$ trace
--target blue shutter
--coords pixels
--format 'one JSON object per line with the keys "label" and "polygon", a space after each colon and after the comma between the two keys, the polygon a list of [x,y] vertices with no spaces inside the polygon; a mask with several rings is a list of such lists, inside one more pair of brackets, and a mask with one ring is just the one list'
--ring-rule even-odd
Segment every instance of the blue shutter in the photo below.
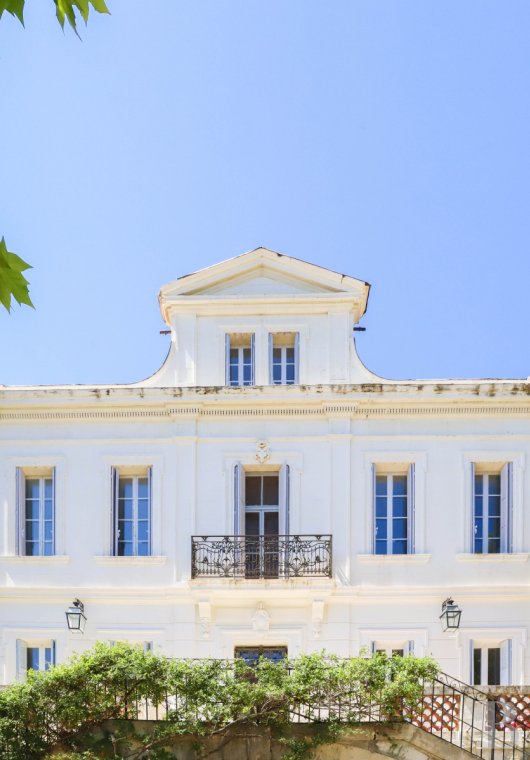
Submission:
{"label": "blue shutter", "polygon": [[300,364],[299,360],[299,356],[300,350],[299,351],[300,341],[300,334],[295,332],[294,345],[294,359],[295,363],[294,378],[294,384],[300,384],[299,364]]}
{"label": "blue shutter", "polygon": [[111,542],[110,553],[113,557],[118,555],[118,498],[119,476],[117,468],[113,467],[111,470]]}
{"label": "blue shutter", "polygon": [[225,385],[230,386],[230,335],[226,333],[225,338]]}
{"label": "blue shutter", "polygon": [[407,498],[408,525],[407,526],[407,549],[409,554],[415,554],[415,464],[411,463],[408,468],[407,491],[408,491]]}
{"label": "blue shutter", "polygon": [[251,352],[251,385],[255,385],[255,336],[253,332],[251,335],[251,342],[250,346]]}

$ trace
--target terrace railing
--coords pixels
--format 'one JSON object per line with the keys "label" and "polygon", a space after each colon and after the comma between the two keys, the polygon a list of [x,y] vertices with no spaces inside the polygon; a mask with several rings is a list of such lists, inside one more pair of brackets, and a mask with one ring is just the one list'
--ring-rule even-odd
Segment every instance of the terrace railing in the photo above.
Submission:
{"label": "terrace railing", "polygon": [[[311,724],[331,721],[354,725],[365,724],[410,724],[483,760],[530,760],[530,695],[509,690],[506,695],[486,693],[440,673],[435,679],[423,682],[420,696],[412,705],[399,700],[389,711],[375,696],[369,704],[362,700],[363,689],[357,684],[342,684],[339,693],[327,686],[325,678],[308,702],[285,705],[291,724]],[[177,693],[163,695],[156,703],[136,698],[133,688],[124,690],[128,697],[118,696],[123,718],[135,720],[164,720],[179,721],[192,715],[199,720],[207,720],[209,705],[192,705],[186,697]],[[225,678],[235,677],[232,663],[227,661],[221,665]]]}
{"label": "terrace railing", "polygon": [[246,536],[191,536],[192,578],[237,578],[241,579],[308,578],[321,578],[332,577],[332,535],[268,535]]}

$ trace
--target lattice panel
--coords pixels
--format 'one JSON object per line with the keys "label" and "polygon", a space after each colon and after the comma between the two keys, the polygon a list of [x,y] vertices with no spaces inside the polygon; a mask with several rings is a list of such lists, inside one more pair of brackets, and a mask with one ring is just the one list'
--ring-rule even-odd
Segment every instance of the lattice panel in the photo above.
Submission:
{"label": "lattice panel", "polygon": [[460,714],[461,698],[459,694],[453,695],[444,695],[424,696],[421,701],[413,711],[405,707],[404,713],[404,717],[409,719],[412,724],[425,730],[434,732],[449,731],[455,732],[459,731],[460,725]]}
{"label": "lattice panel", "polygon": [[498,697],[496,708],[496,726],[497,730],[513,729],[530,730],[530,695],[507,695]]}

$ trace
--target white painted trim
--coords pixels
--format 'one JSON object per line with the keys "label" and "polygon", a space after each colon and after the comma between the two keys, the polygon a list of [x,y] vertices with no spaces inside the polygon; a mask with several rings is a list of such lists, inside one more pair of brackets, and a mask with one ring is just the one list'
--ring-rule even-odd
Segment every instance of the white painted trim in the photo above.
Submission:
{"label": "white painted trim", "polygon": [[492,627],[482,626],[480,627],[460,628],[456,634],[457,645],[460,650],[460,679],[467,683],[471,672],[470,651],[470,642],[472,641],[482,646],[489,644],[496,645],[507,639],[512,639],[512,662],[511,685],[525,685],[524,661],[526,656],[527,628],[509,626],[501,627]]}
{"label": "white painted trim", "polygon": [[370,506],[373,500],[373,466],[386,465],[402,465],[408,468],[411,464],[415,464],[415,492],[414,496],[415,510],[414,528],[415,532],[414,540],[415,552],[419,555],[425,554],[426,485],[427,454],[423,451],[396,450],[392,451],[364,450],[363,504],[367,505],[365,528],[365,554],[373,553],[374,544],[373,540],[374,530],[374,511]]}
{"label": "white painted trim", "polygon": [[162,555],[162,544],[163,526],[162,522],[163,506],[164,459],[161,454],[151,455],[126,455],[119,453],[115,455],[105,453],[100,458],[101,468],[100,472],[105,472],[105,477],[99,477],[101,506],[99,518],[101,541],[101,550],[109,559],[114,557],[113,535],[111,513],[114,502],[114,496],[112,492],[112,480],[110,476],[112,468],[118,469],[122,467],[139,467],[152,468],[151,484],[151,548],[152,556],[157,557]]}
{"label": "white painted trim", "polygon": [[471,481],[472,473],[472,464],[504,463],[513,462],[512,475],[512,547],[514,555],[524,553],[523,537],[525,528],[524,513],[524,490],[525,454],[521,451],[495,449],[497,450],[471,450],[463,452],[461,456],[461,487],[460,492],[462,505],[460,525],[460,554],[467,553],[473,554],[473,548],[470,544],[471,528],[473,517],[473,506],[472,499],[473,489]]}
{"label": "white painted trim", "polygon": [[426,564],[431,561],[432,555],[428,554],[389,555],[362,554],[358,554],[353,558],[362,563],[383,566],[389,564],[393,565],[400,564],[406,565],[413,564]]}
{"label": "white painted trim", "polygon": [[118,567],[125,566],[134,566],[138,565],[145,566],[152,566],[165,565],[168,560],[167,556],[161,555],[139,556],[119,556],[99,555],[94,557],[94,561],[96,565],[102,565]]}

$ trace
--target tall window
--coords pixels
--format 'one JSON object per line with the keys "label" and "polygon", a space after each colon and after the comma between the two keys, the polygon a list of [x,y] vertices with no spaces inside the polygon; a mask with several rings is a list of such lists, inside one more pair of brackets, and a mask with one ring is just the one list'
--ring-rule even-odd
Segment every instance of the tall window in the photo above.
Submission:
{"label": "tall window", "polygon": [[249,386],[254,384],[254,335],[249,333],[241,333],[237,334],[226,335],[226,384],[232,386]]}
{"label": "tall window", "polygon": [[52,468],[47,470],[19,471],[18,476],[19,500],[19,529],[20,533],[19,548],[20,553],[29,556],[52,556],[55,552],[55,503],[54,472]]}
{"label": "tall window", "polygon": [[299,338],[298,333],[281,332],[269,334],[269,342],[270,380],[271,384],[280,385],[294,384],[298,382],[298,354]]}
{"label": "tall window", "polygon": [[412,553],[413,549],[412,501],[413,497],[413,466],[411,465],[408,473],[400,474],[392,473],[388,474],[380,473],[375,473],[374,496],[375,505],[374,524],[374,546],[375,554],[384,555],[391,554],[396,555]]}
{"label": "tall window", "polygon": [[512,487],[511,481],[512,473],[511,463],[507,463],[499,471],[482,470],[480,465],[474,465],[473,490],[473,552],[479,554],[493,554],[511,551],[511,523],[512,501],[511,497]]}
{"label": "tall window", "polygon": [[114,468],[113,472],[114,490],[113,520],[114,528],[114,555],[119,556],[149,556],[151,552],[151,468],[146,469],[139,473]]}
{"label": "tall window", "polygon": [[471,680],[473,685],[491,686],[502,685],[509,685],[511,682],[511,640],[505,640],[497,643],[491,642],[471,642]]}
{"label": "tall window", "polygon": [[279,569],[279,549],[278,544],[279,522],[279,474],[252,474],[248,473],[245,478],[245,557],[246,577],[277,577]]}
{"label": "tall window", "polygon": [[28,671],[32,670],[39,671],[46,671],[55,665],[55,642],[51,640],[40,642],[29,642],[22,640],[17,640],[16,644],[17,648],[16,656],[17,658],[17,676],[19,680],[24,680]]}

